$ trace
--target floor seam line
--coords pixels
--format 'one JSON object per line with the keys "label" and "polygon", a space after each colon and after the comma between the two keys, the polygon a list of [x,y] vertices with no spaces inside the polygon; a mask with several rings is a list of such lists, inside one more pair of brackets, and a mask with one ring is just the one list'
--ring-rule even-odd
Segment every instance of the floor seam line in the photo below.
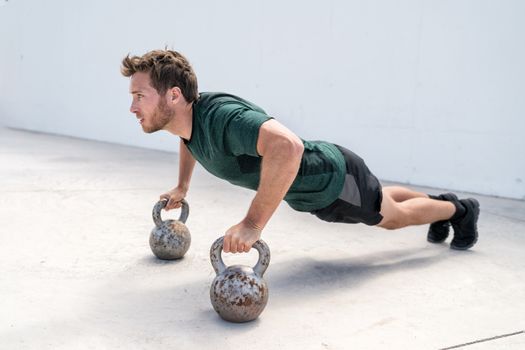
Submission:
{"label": "floor seam line", "polygon": [[517,332],[506,334],[501,335],[488,338],[481,339],[466,343],[444,348],[438,349],[441,350],[447,350],[454,349],[467,346],[476,344],[489,341],[496,340],[502,338],[513,336],[525,333],[525,331],[522,330]]}

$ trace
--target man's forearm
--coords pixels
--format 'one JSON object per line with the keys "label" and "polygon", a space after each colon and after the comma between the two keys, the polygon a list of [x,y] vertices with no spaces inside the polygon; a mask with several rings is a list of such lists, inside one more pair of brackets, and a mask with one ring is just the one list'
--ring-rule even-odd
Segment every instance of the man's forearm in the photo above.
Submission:
{"label": "man's forearm", "polygon": [[262,161],[260,181],[256,196],[252,202],[245,219],[250,226],[261,230],[264,228],[286,194],[296,177],[300,166],[303,152],[303,145],[287,141],[282,142],[276,142],[267,152],[263,157]]}
{"label": "man's forearm", "polygon": [[178,187],[182,188],[187,191],[189,188],[190,183],[192,174],[196,161],[187,148],[187,147],[181,139],[180,143],[179,162],[179,178]]}

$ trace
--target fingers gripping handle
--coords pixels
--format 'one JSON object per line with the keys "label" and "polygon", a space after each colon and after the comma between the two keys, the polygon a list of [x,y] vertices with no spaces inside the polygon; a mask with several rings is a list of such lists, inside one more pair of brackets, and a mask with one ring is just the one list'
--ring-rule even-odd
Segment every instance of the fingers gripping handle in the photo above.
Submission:
{"label": "fingers gripping handle", "polygon": [[[156,226],[159,227],[162,225],[163,221],[161,217],[161,210],[166,206],[168,201],[166,199],[162,199],[156,203],[153,209],[152,214],[153,220]],[[186,200],[183,199],[181,202],[182,206],[181,209],[181,213],[179,217],[178,221],[185,223],[189,215],[189,206]]]}
{"label": "fingers gripping handle", "polygon": [[[254,243],[253,247],[259,252],[259,257],[258,261],[253,269],[258,276],[262,277],[269,265],[270,257],[270,251],[268,246],[263,240],[259,240]],[[219,237],[213,244],[210,250],[210,255],[211,263],[217,275],[221,274],[226,268],[221,255],[223,247],[224,237]]]}

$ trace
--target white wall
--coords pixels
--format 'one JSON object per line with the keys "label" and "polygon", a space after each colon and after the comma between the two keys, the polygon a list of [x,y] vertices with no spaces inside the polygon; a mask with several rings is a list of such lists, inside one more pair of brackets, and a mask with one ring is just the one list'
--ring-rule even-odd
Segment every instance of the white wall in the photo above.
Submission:
{"label": "white wall", "polygon": [[167,45],[184,53],[194,65],[202,91],[225,91],[240,95],[257,103],[305,139],[325,139],[349,147],[364,158],[372,169],[381,179],[525,199],[525,120],[525,2],[520,0],[348,1],[262,1],[130,1],[0,0],[0,123],[8,126],[167,150],[177,151],[178,139],[167,134],[145,135],[129,111],[128,80],[119,75],[120,60],[128,53],[138,54]]}

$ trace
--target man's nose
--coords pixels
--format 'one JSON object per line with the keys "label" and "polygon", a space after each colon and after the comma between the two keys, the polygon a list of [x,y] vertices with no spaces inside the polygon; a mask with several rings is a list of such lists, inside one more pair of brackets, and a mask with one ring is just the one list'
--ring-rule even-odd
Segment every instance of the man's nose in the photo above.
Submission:
{"label": "man's nose", "polygon": [[132,103],[130,106],[130,112],[134,114],[138,111],[138,109],[135,104],[136,103]]}

